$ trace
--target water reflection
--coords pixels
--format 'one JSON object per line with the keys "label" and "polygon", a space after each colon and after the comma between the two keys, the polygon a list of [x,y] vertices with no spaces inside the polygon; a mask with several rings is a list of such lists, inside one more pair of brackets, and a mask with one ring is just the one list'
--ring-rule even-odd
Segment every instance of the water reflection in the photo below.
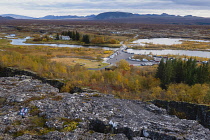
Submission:
{"label": "water reflection", "polygon": [[174,38],[154,38],[150,39],[139,39],[135,41],[131,42],[142,46],[145,46],[147,42],[148,43],[156,44],[169,45],[182,44],[182,41],[190,41],[205,42],[210,42],[210,41],[202,40],[194,40],[190,39]]}
{"label": "water reflection", "polygon": [[127,52],[137,54],[148,54],[152,53],[154,55],[169,55],[167,54],[180,55],[195,56],[207,58],[210,58],[210,52],[204,51],[198,51],[182,50],[141,50],[127,49]]}

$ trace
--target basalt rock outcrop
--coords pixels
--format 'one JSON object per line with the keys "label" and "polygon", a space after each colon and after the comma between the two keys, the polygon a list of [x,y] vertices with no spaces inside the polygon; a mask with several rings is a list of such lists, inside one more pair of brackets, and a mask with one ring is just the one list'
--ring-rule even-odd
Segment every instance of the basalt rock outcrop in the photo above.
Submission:
{"label": "basalt rock outcrop", "polygon": [[60,90],[64,85],[64,83],[59,81],[60,80],[55,80],[44,78],[40,76],[36,73],[28,70],[24,70],[18,69],[11,67],[0,67],[0,77],[11,77],[17,75],[23,75],[30,76],[35,79],[41,80],[43,83],[47,83],[54,87],[58,88]]}
{"label": "basalt rock outcrop", "polygon": [[[52,139],[59,140],[91,140],[95,139],[120,140],[147,140],[151,139],[158,140],[180,140],[185,139],[189,140],[198,139],[208,140],[210,136],[210,130],[204,127],[195,120],[180,119],[175,116],[168,115],[165,109],[161,109],[153,104],[134,100],[117,99],[112,95],[102,94],[95,91],[84,89],[82,93],[76,93],[72,94],[66,93],[59,93],[58,89],[40,81],[27,76],[18,76],[14,77],[1,77],[0,80],[0,131],[0,139],[10,140],[14,139],[19,140],[37,140],[41,139],[52,140]],[[28,108],[29,110],[25,116],[20,116],[19,113],[21,108]]]}
{"label": "basalt rock outcrop", "polygon": [[191,120],[196,120],[205,127],[210,129],[210,106],[194,104],[190,103],[183,102],[169,101],[155,100],[151,102],[159,107],[166,109],[167,113],[178,116],[180,118]]}

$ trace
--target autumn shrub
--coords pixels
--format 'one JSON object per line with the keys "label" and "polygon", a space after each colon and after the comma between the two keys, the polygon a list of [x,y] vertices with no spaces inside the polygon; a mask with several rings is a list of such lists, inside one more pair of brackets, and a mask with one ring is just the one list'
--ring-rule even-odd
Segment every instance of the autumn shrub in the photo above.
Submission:
{"label": "autumn shrub", "polygon": [[114,39],[110,39],[109,42],[109,43],[114,44],[119,44],[120,42],[119,41]]}
{"label": "autumn shrub", "polygon": [[104,38],[105,37],[96,37],[90,41],[92,42],[90,43],[97,44],[101,44],[105,43]]}
{"label": "autumn shrub", "polygon": [[[8,67],[8,66],[31,70],[35,72],[39,75],[45,77],[53,79],[61,79],[65,84],[60,91],[64,92],[68,92],[76,86],[79,87],[88,87],[99,91],[103,93],[113,94],[120,98],[147,100],[159,99],[166,100],[184,101],[196,103],[202,103],[209,104],[210,102],[209,83],[205,81],[206,77],[200,76],[197,80],[203,81],[202,83],[196,83],[192,85],[188,85],[182,82],[178,83],[170,82],[166,81],[171,77],[174,81],[175,76],[172,71],[159,72],[161,73],[156,72],[157,67],[137,67],[131,66],[126,60],[121,60],[113,69],[107,70],[99,70],[97,71],[89,70],[83,66],[80,66],[80,64],[76,64],[73,66],[68,67],[63,64],[49,61],[46,57],[40,56],[36,56],[28,54],[23,54],[19,52],[7,52],[0,52],[0,63],[2,67]],[[167,83],[167,90],[160,87],[162,81],[154,75],[160,74],[159,76],[165,74],[165,83]],[[89,51],[89,49],[81,49],[75,48],[71,51]],[[202,68],[207,68],[202,65],[198,65],[197,70],[202,72]],[[176,73],[181,72],[177,67]],[[158,70],[160,71],[161,67],[159,65]],[[61,48],[65,51],[66,51],[66,48]],[[40,48],[44,50],[47,48]],[[168,74],[173,76],[166,76]],[[35,113],[39,111],[34,110]],[[53,100],[57,100],[55,97]],[[170,69],[168,66],[167,70]]]}

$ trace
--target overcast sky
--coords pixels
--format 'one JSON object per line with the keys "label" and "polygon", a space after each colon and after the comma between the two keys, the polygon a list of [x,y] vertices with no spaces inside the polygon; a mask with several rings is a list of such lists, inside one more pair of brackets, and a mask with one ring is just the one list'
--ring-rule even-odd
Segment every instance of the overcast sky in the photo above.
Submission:
{"label": "overcast sky", "polygon": [[206,17],[210,17],[210,0],[0,0],[0,14],[16,14],[35,17],[42,17],[48,15],[78,15],[82,16],[94,14],[98,14],[104,12],[116,11],[127,12],[142,14],[157,14],[166,13],[176,15],[190,15]]}

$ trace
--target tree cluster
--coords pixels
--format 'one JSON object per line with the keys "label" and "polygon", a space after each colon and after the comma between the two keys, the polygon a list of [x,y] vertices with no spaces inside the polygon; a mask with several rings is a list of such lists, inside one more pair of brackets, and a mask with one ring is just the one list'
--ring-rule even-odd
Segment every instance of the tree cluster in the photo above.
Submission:
{"label": "tree cluster", "polygon": [[89,35],[80,35],[82,34],[76,31],[63,31],[61,34],[61,35],[68,36],[74,41],[78,41],[82,40],[81,41],[86,43],[87,44],[91,43],[90,42],[90,41],[89,37],[90,39]]}
{"label": "tree cluster", "polygon": [[47,35],[42,36],[38,35],[35,35],[34,39],[32,40],[35,41],[48,41],[52,39],[53,38],[51,38]]}
{"label": "tree cluster", "polygon": [[73,40],[75,41],[79,41],[80,39],[80,33],[76,31],[77,32],[73,31],[63,31],[61,34],[61,35],[68,36]]}
{"label": "tree cluster", "polygon": [[90,43],[89,35],[83,35],[82,42],[86,42],[84,43],[88,44]]}
{"label": "tree cluster", "polygon": [[208,62],[207,64],[197,64],[197,61],[191,58],[187,61],[182,61],[181,59],[167,60],[165,63],[163,59],[162,59],[157,69],[156,76],[156,78],[159,78],[161,82],[161,86],[163,89],[167,89],[167,88],[170,83],[184,83],[189,85],[200,84],[208,83],[210,80],[209,76],[210,76],[209,66]]}

